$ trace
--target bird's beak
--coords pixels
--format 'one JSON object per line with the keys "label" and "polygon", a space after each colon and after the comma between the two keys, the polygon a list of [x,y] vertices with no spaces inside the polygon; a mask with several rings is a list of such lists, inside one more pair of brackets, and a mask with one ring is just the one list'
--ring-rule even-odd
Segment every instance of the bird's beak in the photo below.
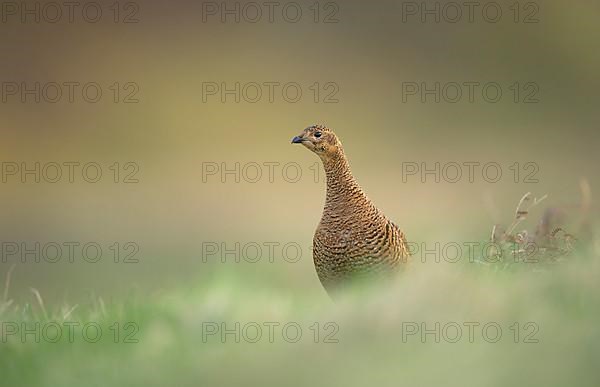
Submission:
{"label": "bird's beak", "polygon": [[296,136],[292,139],[291,143],[302,143],[303,139],[299,136]]}

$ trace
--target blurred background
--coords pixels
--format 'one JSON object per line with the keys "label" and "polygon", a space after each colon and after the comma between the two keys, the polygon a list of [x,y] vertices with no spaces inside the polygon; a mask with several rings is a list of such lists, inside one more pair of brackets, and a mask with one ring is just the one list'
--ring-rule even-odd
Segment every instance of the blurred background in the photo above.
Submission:
{"label": "blurred background", "polygon": [[[163,294],[232,283],[241,293],[259,290],[263,301],[283,294],[290,299],[308,294],[319,302],[329,302],[315,275],[309,248],[325,199],[325,184],[318,158],[302,147],[290,145],[290,139],[311,123],[323,123],[334,129],[342,141],[356,178],[370,197],[414,241],[480,241],[488,239],[493,225],[511,223],[518,200],[526,193],[549,196],[528,220],[534,227],[545,206],[557,206],[580,217],[583,178],[594,194],[599,188],[598,172],[600,59],[598,18],[600,2],[584,1],[484,2],[470,13],[462,2],[351,1],[335,2],[296,1],[271,7],[262,3],[181,1],[95,2],[93,6],[75,8],[72,23],[64,5],[61,18],[54,22],[56,7],[46,2],[3,3],[0,42],[2,98],[0,105],[0,149],[2,169],[0,188],[0,240],[3,244],[0,278],[14,265],[9,297],[22,301],[31,299],[30,288],[37,288],[47,302],[79,302],[93,294],[108,300],[127,300],[132,292],[147,300]],[[22,243],[30,247],[39,244],[72,242],[100,244],[103,254],[99,263],[86,263],[76,247],[74,263],[68,263],[66,247],[59,263],[33,262],[43,254],[34,252],[21,263]],[[473,181],[468,180],[466,166],[455,183],[441,173],[447,163],[491,163],[501,168],[499,181],[476,168]],[[235,262],[248,242],[263,246],[260,263]],[[87,182],[80,171],[87,162],[100,167],[102,175],[96,183]],[[282,260],[285,243],[296,243],[302,250],[296,263]],[[40,162],[40,182],[22,170],[33,167]],[[421,168],[434,169],[439,162],[441,178],[421,174]],[[79,163],[71,183],[63,163]],[[54,162],[62,166],[62,178],[52,184]],[[268,262],[266,243],[276,243],[273,263]],[[221,263],[223,245],[235,251]],[[599,211],[593,205],[585,216],[596,220]],[[137,263],[122,263],[123,257],[132,252]],[[408,165],[420,167],[414,176],[405,174]],[[71,103],[67,95],[70,82],[76,82]],[[465,85],[475,83],[472,101]],[[63,97],[54,98],[57,83]],[[494,360],[509,359],[508,352]]]}
{"label": "blurred background", "polygon": [[[296,242],[308,248],[322,209],[325,187],[317,156],[288,142],[309,124],[324,123],[338,132],[357,178],[372,200],[414,240],[479,240],[486,237],[493,223],[508,223],[518,199],[528,190],[538,197],[548,193],[547,204],[577,206],[580,201],[579,179],[587,178],[593,191],[597,189],[598,97],[600,54],[595,45],[600,36],[596,21],[600,5],[592,1],[569,4],[558,1],[526,3],[497,2],[497,7],[475,7],[469,23],[468,7],[459,2],[461,16],[446,2],[426,4],[395,1],[326,3],[299,2],[274,7],[271,20],[268,6],[244,2],[146,1],[142,3],[103,3],[74,9],[72,24],[66,6],[56,24],[55,8],[42,1],[29,4],[29,8],[3,8],[1,69],[3,94],[0,146],[5,177],[0,190],[2,242],[98,242],[105,253],[114,242],[138,244],[138,264],[113,264],[102,258],[98,264],[20,264],[13,255],[5,260],[18,262],[13,287],[36,287],[49,296],[77,295],[82,289],[120,293],[134,285],[153,291],[209,273],[214,265],[202,262],[202,242]],[[97,184],[84,181],[79,167],[73,183],[67,182],[68,168],[62,165],[63,178],[53,184],[43,178],[44,165],[55,162],[99,163],[103,174]],[[478,166],[471,184],[466,166],[456,183],[444,178],[442,167],[451,162],[499,163],[502,175],[498,182],[487,182]],[[286,265],[283,282],[317,286],[308,250],[298,264]],[[490,82],[499,85],[502,95],[497,102],[486,102],[482,87]],[[22,184],[22,162],[32,169],[40,161],[41,183],[29,175]],[[91,82],[99,86],[86,90],[93,100],[98,87],[103,94],[95,103],[85,101],[83,88]],[[440,183],[431,175],[421,176],[421,167],[432,169],[440,162]],[[420,170],[403,178],[403,163],[416,163]],[[62,98],[51,104],[55,92],[52,83],[61,84]],[[465,82],[478,82],[470,103]],[[67,82],[78,82],[69,103]],[[119,163],[120,183],[115,184],[114,162]],[[461,85],[462,97],[456,98],[452,82]],[[17,163],[20,169],[12,175],[8,163]],[[494,13],[498,6],[503,14],[496,23]],[[130,175],[138,183],[121,183]],[[268,82],[275,84],[270,98]],[[10,266],[2,263],[0,275]]]}

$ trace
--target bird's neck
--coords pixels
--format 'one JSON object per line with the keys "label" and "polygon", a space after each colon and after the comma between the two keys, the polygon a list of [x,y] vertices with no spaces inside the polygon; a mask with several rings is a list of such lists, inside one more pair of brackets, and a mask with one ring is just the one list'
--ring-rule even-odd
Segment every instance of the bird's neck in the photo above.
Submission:
{"label": "bird's neck", "polygon": [[368,200],[353,176],[347,159],[342,149],[335,154],[322,158],[324,168],[326,173],[327,187],[325,210],[340,206],[351,208],[348,204],[356,205]]}

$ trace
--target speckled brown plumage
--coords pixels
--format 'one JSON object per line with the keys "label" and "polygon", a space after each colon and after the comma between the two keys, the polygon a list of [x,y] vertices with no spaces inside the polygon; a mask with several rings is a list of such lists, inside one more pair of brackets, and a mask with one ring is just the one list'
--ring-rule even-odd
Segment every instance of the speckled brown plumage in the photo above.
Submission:
{"label": "speckled brown plumage", "polygon": [[313,124],[292,140],[293,143],[300,143],[315,153],[321,158],[327,178],[326,200],[321,220],[314,235],[313,244],[313,259],[318,276],[325,289],[330,293],[342,285],[349,283],[352,279],[368,276],[380,276],[394,273],[408,262],[409,254],[403,232],[380,211],[369,199],[353,177],[340,141],[328,127]]}

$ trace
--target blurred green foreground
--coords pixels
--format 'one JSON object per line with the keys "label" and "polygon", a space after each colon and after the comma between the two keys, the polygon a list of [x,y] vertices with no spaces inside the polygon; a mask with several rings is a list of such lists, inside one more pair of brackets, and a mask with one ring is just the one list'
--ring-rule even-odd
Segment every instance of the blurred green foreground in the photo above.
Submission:
{"label": "blurred green foreground", "polygon": [[92,296],[86,305],[44,305],[42,296],[32,292],[31,303],[15,304],[8,293],[0,308],[3,332],[0,343],[0,363],[2,386],[88,386],[331,385],[348,386],[381,385],[578,386],[600,386],[600,373],[596,367],[600,353],[600,282],[599,239],[573,253],[561,265],[518,263],[507,270],[498,264],[444,263],[417,264],[390,286],[353,292],[334,304],[317,288],[307,288],[296,294],[276,281],[277,268],[240,265],[238,271],[222,270],[201,281],[196,289],[174,289],[159,295],[132,294],[121,300],[106,301]]}

